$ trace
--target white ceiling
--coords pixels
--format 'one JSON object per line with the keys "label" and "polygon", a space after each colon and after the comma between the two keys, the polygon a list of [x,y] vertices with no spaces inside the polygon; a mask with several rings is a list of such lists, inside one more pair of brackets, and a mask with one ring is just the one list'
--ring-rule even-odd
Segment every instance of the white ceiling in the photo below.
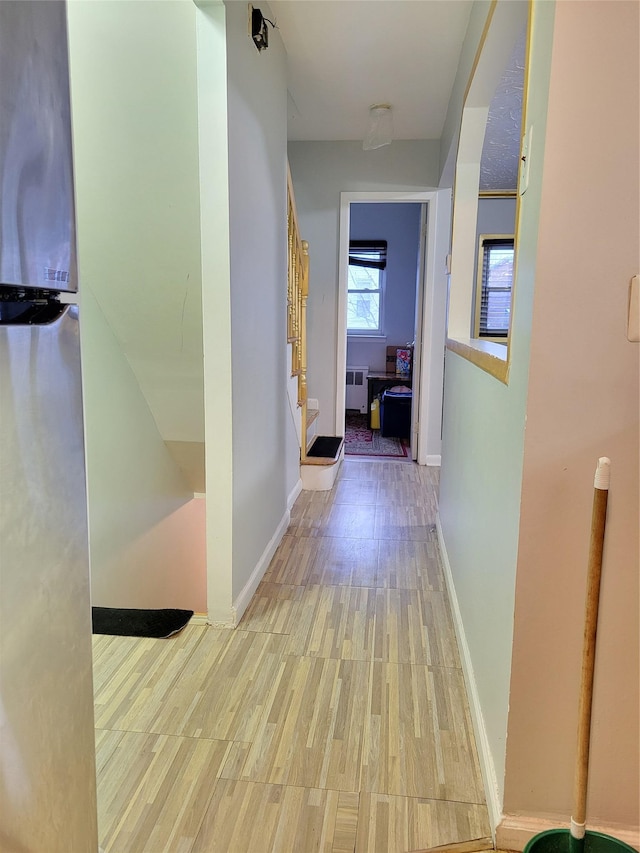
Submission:
{"label": "white ceiling", "polygon": [[271,0],[269,5],[288,54],[289,119],[288,134],[289,140],[362,140],[366,131],[370,105],[383,102],[393,105],[394,139],[438,139],[441,135],[472,3],[468,0]]}

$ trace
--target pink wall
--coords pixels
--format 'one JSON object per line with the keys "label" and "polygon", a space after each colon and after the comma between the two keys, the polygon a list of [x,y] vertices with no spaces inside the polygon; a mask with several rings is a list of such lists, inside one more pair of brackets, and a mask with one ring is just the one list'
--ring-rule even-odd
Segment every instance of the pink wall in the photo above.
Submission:
{"label": "pink wall", "polygon": [[556,3],[554,39],[538,243],[524,463],[504,805],[505,814],[557,818],[559,824],[570,815],[586,571],[594,469],[599,456],[611,456],[612,475],[602,588],[594,703],[588,823],[636,830],[639,822],[639,538],[639,381],[640,345],[625,340],[629,278],[640,271],[638,3],[595,0]]}
{"label": "pink wall", "polygon": [[95,605],[111,607],[155,608],[184,608],[202,614],[207,614],[205,498],[192,498],[152,523],[143,510],[139,510],[139,516],[131,519],[133,529],[139,522],[139,530],[135,536],[120,538],[112,535],[112,547],[102,554],[99,572],[94,571],[92,577],[92,600]]}

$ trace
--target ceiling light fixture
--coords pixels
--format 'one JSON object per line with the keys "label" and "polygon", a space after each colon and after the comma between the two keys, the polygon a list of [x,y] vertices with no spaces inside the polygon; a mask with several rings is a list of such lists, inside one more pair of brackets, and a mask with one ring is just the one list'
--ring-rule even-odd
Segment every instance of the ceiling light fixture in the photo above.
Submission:
{"label": "ceiling light fixture", "polygon": [[369,109],[369,127],[363,143],[363,150],[371,150],[391,144],[393,136],[392,109],[390,104],[384,103],[372,105]]}

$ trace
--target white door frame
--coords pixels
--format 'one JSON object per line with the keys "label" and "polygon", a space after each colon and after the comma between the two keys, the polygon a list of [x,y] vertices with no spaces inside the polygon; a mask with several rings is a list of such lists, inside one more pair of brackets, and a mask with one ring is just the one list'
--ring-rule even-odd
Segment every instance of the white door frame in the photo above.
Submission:
{"label": "white door frame", "polygon": [[412,192],[341,192],[337,322],[336,391],[336,411],[335,434],[344,436],[345,383],[347,348],[346,319],[350,214],[350,203],[403,202],[425,204],[427,208],[427,229],[425,254],[422,309],[422,336],[419,371],[420,378],[418,424],[418,463],[424,465],[439,465],[441,457],[441,423],[446,315],[446,292],[447,288],[446,257],[449,250],[451,203],[451,191],[447,189]]}
{"label": "white door frame", "polygon": [[413,397],[411,409],[411,422],[410,443],[411,457],[413,461],[417,461],[419,444],[419,404],[421,392],[422,348],[422,334],[424,307],[425,271],[427,252],[426,238],[427,240],[428,204],[423,202],[420,209],[420,222],[418,258],[416,273],[416,290],[414,316],[414,329],[413,342],[414,346],[412,372],[412,387]]}

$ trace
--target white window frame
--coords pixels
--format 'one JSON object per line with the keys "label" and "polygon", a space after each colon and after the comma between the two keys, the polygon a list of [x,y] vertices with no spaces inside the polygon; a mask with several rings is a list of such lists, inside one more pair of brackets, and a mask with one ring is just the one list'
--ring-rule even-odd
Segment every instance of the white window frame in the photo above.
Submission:
{"label": "white window frame", "polygon": [[357,329],[347,326],[347,336],[352,337],[384,337],[384,297],[386,277],[387,247],[387,240],[350,240],[350,258],[352,249],[356,254],[359,250],[365,253],[368,248],[372,252],[378,250],[379,260],[375,266],[365,268],[375,270],[378,274],[378,289],[365,289],[351,288],[350,283],[349,270],[347,270],[347,325],[348,323],[348,305],[349,295],[353,293],[365,293],[378,294],[378,324],[376,328]]}

